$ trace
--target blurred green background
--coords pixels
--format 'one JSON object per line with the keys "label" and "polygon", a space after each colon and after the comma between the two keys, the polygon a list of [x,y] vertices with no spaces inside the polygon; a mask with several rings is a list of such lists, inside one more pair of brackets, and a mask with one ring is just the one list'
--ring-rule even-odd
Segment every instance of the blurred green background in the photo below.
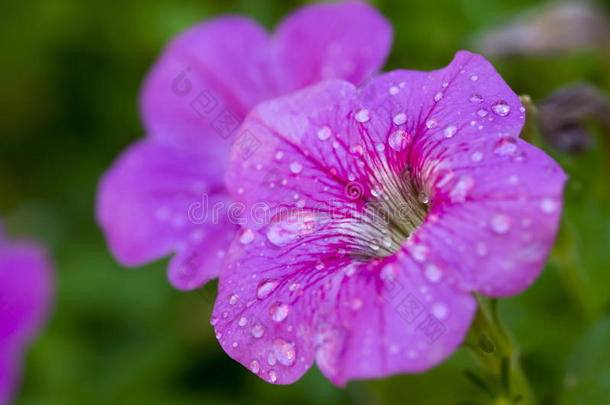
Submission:
{"label": "blurred green background", "polygon": [[[139,84],[165,43],[174,35],[194,23],[228,11],[247,14],[271,29],[283,16],[303,2],[294,1],[124,0],[120,2],[69,0],[8,1],[0,5],[2,57],[0,76],[2,126],[0,130],[0,210],[12,235],[29,235],[48,243],[56,260],[58,289],[54,311],[47,328],[29,353],[19,404],[69,405],[74,404],[230,404],[234,403],[293,404],[469,404],[490,402],[488,397],[463,373],[477,366],[462,349],[440,367],[421,375],[400,375],[378,381],[351,382],[344,391],[333,386],[314,368],[292,386],[274,386],[262,381],[225,355],[216,341],[208,321],[214,297],[214,283],[200,291],[185,293],[172,290],[165,277],[166,260],[133,270],[121,268],[110,255],[94,219],[94,198],[98,179],[122,149],[143,135],[137,112]],[[591,149],[579,154],[562,152],[542,143],[570,175],[560,236],[542,276],[528,292],[500,302],[500,312],[522,349],[524,367],[542,404],[610,404],[610,135],[594,122],[587,125],[593,140]],[[395,26],[394,46],[385,68],[434,69],[446,65],[458,49],[477,50],[473,44],[486,31],[505,23],[537,2],[523,0],[483,1],[378,1],[374,2]],[[563,84],[586,80],[607,92],[610,88],[610,56],[600,49],[584,49],[547,56],[488,57],[517,94],[529,94],[536,103]],[[608,11],[609,4],[597,3]]]}

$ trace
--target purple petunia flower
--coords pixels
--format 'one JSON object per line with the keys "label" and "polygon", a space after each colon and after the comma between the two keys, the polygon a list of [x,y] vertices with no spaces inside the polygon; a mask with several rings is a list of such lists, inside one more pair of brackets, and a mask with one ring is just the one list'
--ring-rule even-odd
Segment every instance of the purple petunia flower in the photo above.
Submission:
{"label": "purple petunia flower", "polygon": [[2,230],[0,225],[0,405],[8,404],[14,394],[18,380],[20,363],[24,352],[43,322],[49,308],[52,294],[52,281],[51,266],[44,250],[38,245],[28,241],[8,242],[3,237]]}
{"label": "purple petunia flower", "polygon": [[315,360],[322,372],[335,384],[342,385],[352,379],[383,377],[395,373],[424,371],[444,360],[462,343],[477,307],[473,291],[492,297],[512,296],[528,287],[538,277],[557,232],[566,175],[548,155],[519,138],[526,114],[517,96],[484,58],[461,50],[447,68],[431,72],[397,70],[378,77],[359,89],[342,80],[330,80],[291,95],[260,104],[247,118],[242,127],[260,139],[263,146],[245,162],[234,148],[226,179],[232,197],[246,206],[244,225],[229,249],[225,270],[221,273],[212,322],[224,351],[262,378],[273,383],[286,384],[299,379]]}
{"label": "purple petunia flower", "polygon": [[238,227],[231,212],[226,211],[229,200],[223,180],[231,145],[239,149],[242,159],[247,159],[260,145],[260,140],[248,133],[235,131],[248,112],[259,102],[294,91],[328,78],[341,78],[357,84],[382,67],[391,43],[391,28],[387,21],[368,5],[357,1],[334,4],[322,4],[305,7],[286,18],[271,37],[255,22],[237,15],[218,18],[194,27],[177,37],[167,48],[146,79],[141,93],[141,115],[149,136],[129,148],[102,179],[97,200],[97,219],[116,258],[124,265],[135,266],[176,253],[169,265],[168,276],[174,286],[181,289],[196,288],[218,275],[221,261]]}

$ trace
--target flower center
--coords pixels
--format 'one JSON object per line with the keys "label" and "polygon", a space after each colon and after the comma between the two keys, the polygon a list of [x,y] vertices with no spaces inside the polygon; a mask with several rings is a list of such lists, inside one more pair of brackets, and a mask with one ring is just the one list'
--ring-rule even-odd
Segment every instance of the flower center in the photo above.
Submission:
{"label": "flower center", "polygon": [[418,189],[408,171],[405,171],[401,177],[391,176],[384,178],[383,189],[379,186],[370,190],[374,198],[364,206],[362,222],[356,227],[360,230],[363,243],[363,249],[357,251],[357,255],[361,255],[365,258],[377,257],[377,258],[389,256],[397,252],[404,243],[424,221],[429,210],[429,202],[426,194]]}

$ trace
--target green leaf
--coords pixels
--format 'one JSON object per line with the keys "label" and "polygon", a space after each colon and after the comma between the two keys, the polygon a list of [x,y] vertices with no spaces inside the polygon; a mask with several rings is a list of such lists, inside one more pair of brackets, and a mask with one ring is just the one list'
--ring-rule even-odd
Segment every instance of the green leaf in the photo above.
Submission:
{"label": "green leaf", "polygon": [[607,316],[597,322],[587,331],[576,345],[566,364],[564,383],[560,404],[565,405],[574,405],[603,404],[607,402],[610,397],[610,361],[610,317]]}

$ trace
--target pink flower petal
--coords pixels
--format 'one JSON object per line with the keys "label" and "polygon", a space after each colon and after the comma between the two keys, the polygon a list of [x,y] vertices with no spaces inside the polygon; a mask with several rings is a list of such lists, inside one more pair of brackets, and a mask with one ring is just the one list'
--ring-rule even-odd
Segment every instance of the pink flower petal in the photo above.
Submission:
{"label": "pink flower petal", "polygon": [[[150,135],[176,142],[186,142],[190,145],[199,139],[203,139],[222,156],[228,149],[229,143],[227,139],[252,106],[274,94],[274,87],[269,81],[273,74],[269,65],[270,52],[266,31],[255,22],[244,17],[227,16],[199,24],[175,38],[165,50],[145,80],[141,96],[142,119]],[[214,127],[221,131],[215,134]]]}
{"label": "pink flower petal", "polygon": [[220,168],[211,161],[204,151],[189,151],[150,140],[135,144],[122,155],[111,171],[106,174],[101,182],[97,205],[98,222],[105,231],[112,252],[124,265],[135,266],[163,257],[173,251],[179,254],[170,262],[169,277],[174,286],[181,289],[197,288],[218,274],[219,266],[228,243],[235,233],[236,225],[230,223],[226,214],[227,202],[222,184],[217,181],[222,177]]}
{"label": "pink flower petal", "polygon": [[[234,242],[219,282],[219,294],[213,318],[223,349],[245,366],[256,359],[258,376],[280,383],[291,383],[305,371],[314,356],[320,368],[335,383],[342,384],[349,379],[379,377],[394,373],[423,371],[443,360],[462,342],[475,311],[471,290],[494,296],[513,294],[528,286],[537,277],[557,230],[565,175],[553,160],[540,151],[517,138],[525,119],[519,100],[485,59],[462,51],[447,68],[432,72],[395,71],[378,77],[361,89],[341,80],[329,81],[294,94],[259,105],[241,126],[260,140],[262,147],[245,162],[235,150],[225,179],[233,197],[250,208],[243,213],[248,243]],[[397,327],[397,308],[379,297],[379,284],[391,275],[432,317],[429,324],[441,319],[447,330],[432,345],[416,330]],[[278,303],[290,306],[283,328],[267,326],[254,351],[249,337],[238,328],[241,317],[256,317],[261,323],[268,311],[272,318]],[[302,362],[282,367],[274,364],[263,368],[262,358],[277,339],[291,343]],[[233,307],[231,301],[234,296],[242,297],[244,306]]]}
{"label": "pink flower petal", "polygon": [[18,367],[15,363],[15,357],[14,353],[9,353],[8,350],[0,348],[0,405],[9,404],[14,395],[18,380]]}
{"label": "pink flower petal", "polygon": [[278,60],[283,69],[285,81],[281,84],[287,90],[295,90],[328,78],[341,78],[355,84],[359,84],[383,65],[390,49],[392,38],[392,29],[388,21],[373,8],[363,2],[340,2],[336,3],[318,4],[304,7],[286,18],[277,28],[276,33]]}
{"label": "pink flower petal", "polygon": [[51,266],[44,250],[39,246],[31,242],[8,242],[3,240],[0,233],[0,404],[8,403],[14,394],[19,377],[19,367],[23,353],[39,330],[49,311],[51,301],[53,286],[51,271]]}
{"label": "pink flower petal", "polygon": [[[98,198],[98,221],[104,230],[113,253],[124,265],[139,265],[164,256],[173,251],[180,252],[170,263],[169,276],[175,286],[182,288],[195,288],[218,273],[219,252],[227,249],[226,236],[232,236],[233,226],[227,223],[191,225],[185,219],[189,205],[202,197],[190,189],[193,182],[200,182],[203,189],[212,190],[217,201],[224,201],[221,174],[228,161],[230,145],[236,144],[245,160],[259,145],[259,141],[247,133],[238,133],[237,129],[248,111],[259,102],[303,87],[329,77],[340,77],[358,83],[381,67],[391,42],[391,30],[388,23],[371,7],[363,3],[347,2],[336,4],[320,4],[303,7],[281,23],[275,35],[270,36],[256,23],[246,18],[235,16],[222,17],[198,25],[181,34],[169,44],[145,80],[141,96],[141,115],[150,137],[164,146],[135,146],[123,155],[103,180]],[[199,242],[194,244],[189,238],[192,233]]]}
{"label": "pink flower petal", "polygon": [[234,135],[235,129],[252,107],[264,100],[293,91],[327,78],[341,78],[358,84],[381,67],[389,51],[392,33],[389,23],[371,6],[357,1],[333,4],[317,4],[303,7],[286,18],[279,26],[275,35],[269,36],[262,27],[252,20],[237,16],[226,16],[202,23],[186,31],[171,42],[149,74],[143,87],[141,101],[143,120],[151,136],[167,138],[175,142],[192,142],[194,138],[203,138],[218,151],[219,159],[224,160],[229,143],[225,140]]}
{"label": "pink flower petal", "polygon": [[[431,250],[438,251],[448,265],[458,270],[468,288],[493,297],[514,295],[529,287],[541,272],[558,229],[563,199],[562,192],[566,177],[564,173],[548,155],[520,139],[516,140],[516,149],[512,155],[499,155],[493,152],[498,140],[491,136],[463,155],[463,164],[445,165],[442,159],[438,167],[445,167],[431,173],[436,180],[430,183],[437,184],[447,177],[453,177],[441,187],[432,186],[430,193],[430,212],[427,219],[414,236],[430,246]],[[468,155],[483,154],[481,161],[467,163]]]}
{"label": "pink flower petal", "polygon": [[[294,382],[311,366],[314,357],[321,371],[339,386],[351,379],[377,378],[401,372],[421,372],[441,362],[457,348],[469,327],[476,305],[472,296],[447,282],[439,283],[428,280],[422,264],[405,255],[365,263],[326,251],[313,238],[287,250],[273,244],[267,232],[254,232],[254,238],[247,243],[235,242],[229,252],[230,266],[221,274],[218,297],[212,320],[222,347],[233,358],[267,381],[282,384]],[[323,243],[331,246],[344,236],[329,233]]]}

